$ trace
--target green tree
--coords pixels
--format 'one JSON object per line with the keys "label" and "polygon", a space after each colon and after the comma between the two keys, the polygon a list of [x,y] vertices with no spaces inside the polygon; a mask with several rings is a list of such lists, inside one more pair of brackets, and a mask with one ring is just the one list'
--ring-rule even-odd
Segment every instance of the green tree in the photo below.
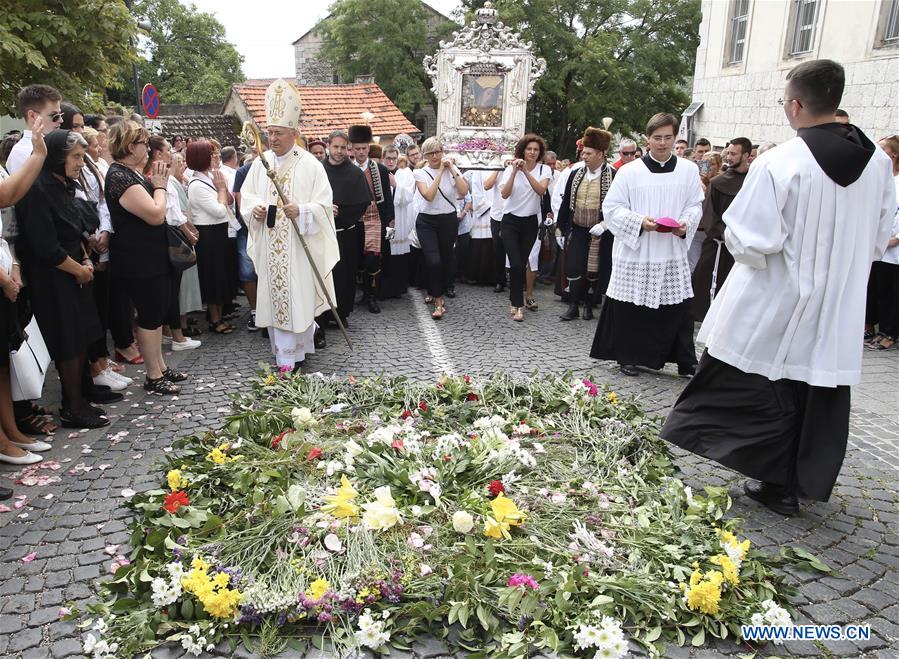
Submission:
{"label": "green tree", "polygon": [[[588,125],[600,126],[602,117],[613,117],[612,129],[627,133],[641,133],[651,114],[664,111],[680,114],[691,98],[684,84],[692,73],[699,40],[698,29],[701,17],[700,0],[496,0],[494,4],[500,12],[500,20],[520,31],[524,39],[533,42],[536,55],[547,60],[547,71],[538,83],[528,109],[528,128],[542,134],[559,154],[573,155],[575,142]],[[484,4],[482,0],[462,0],[468,15]]]}
{"label": "green tree", "polygon": [[[211,14],[198,11],[195,5],[186,6],[175,0],[142,0],[134,4],[133,11],[138,18],[150,20],[151,28],[146,37],[145,50],[150,58],[139,63],[138,74],[140,84],[151,83],[156,86],[164,103],[180,104],[224,102],[231,85],[245,80],[241,69],[243,59],[233,44],[227,41],[224,26]],[[131,102],[132,93],[124,97]]]}
{"label": "green tree", "polygon": [[422,58],[435,50],[440,39],[445,39],[457,26],[450,20],[429,22],[432,15],[420,0],[337,0],[330,6],[331,16],[323,22],[322,29],[326,39],[321,55],[333,64],[341,79],[353,79],[356,75],[373,74],[376,82],[404,113],[413,114],[426,104],[436,102],[430,91],[431,82],[422,65]]}
{"label": "green tree", "polygon": [[119,85],[122,67],[129,68],[135,56],[130,43],[138,27],[121,0],[81,0],[74,2],[59,0],[5,0],[0,18],[0,114],[17,114],[16,95],[22,86],[35,83],[49,84],[60,90],[66,98],[76,103],[86,111],[99,109],[103,105],[105,88]]}

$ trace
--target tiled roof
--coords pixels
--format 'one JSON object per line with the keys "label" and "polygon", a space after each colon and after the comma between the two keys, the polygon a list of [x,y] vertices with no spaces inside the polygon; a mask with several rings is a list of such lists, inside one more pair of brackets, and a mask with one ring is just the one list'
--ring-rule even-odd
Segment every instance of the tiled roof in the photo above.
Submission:
{"label": "tiled roof", "polygon": [[217,140],[224,146],[232,146],[236,147],[240,146],[239,132],[241,127],[239,119],[233,115],[172,115],[166,116],[160,115],[158,118],[162,125],[161,133],[166,136],[180,135],[184,137],[207,138],[213,138]]}
{"label": "tiled roof", "polygon": [[[362,122],[361,114],[369,110],[375,116],[371,123],[373,134],[393,136],[400,133],[417,135],[420,131],[409,121],[380,88],[377,84],[347,84],[322,86],[298,86],[303,113],[300,131],[309,137],[321,137],[336,129],[344,130],[350,125]],[[264,104],[265,91],[270,81],[253,81],[233,86],[232,90],[237,93],[258,126],[262,128],[266,127]]]}

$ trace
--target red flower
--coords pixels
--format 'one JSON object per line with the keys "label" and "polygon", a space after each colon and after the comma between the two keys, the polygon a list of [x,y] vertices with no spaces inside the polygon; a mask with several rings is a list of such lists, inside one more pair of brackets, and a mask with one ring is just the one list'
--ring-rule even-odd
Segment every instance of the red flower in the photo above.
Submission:
{"label": "red flower", "polygon": [[504,485],[501,480],[493,480],[488,486],[488,490],[493,497],[497,497],[501,493],[505,493]]}
{"label": "red flower", "polygon": [[441,382],[437,382],[436,384],[436,388],[438,389],[442,389],[444,388],[444,384]]}
{"label": "red flower", "polygon": [[465,375],[464,378],[464,380],[466,384],[470,384],[472,380],[471,379],[470,375]]}
{"label": "red flower", "polygon": [[426,412],[427,410],[427,403],[423,400],[421,400],[418,405],[418,407],[422,412]]}
{"label": "red flower", "polygon": [[451,458],[450,454],[444,454],[442,457],[442,458],[444,462],[448,462],[452,459]]}
{"label": "red flower", "polygon": [[307,454],[307,461],[311,461],[315,460],[321,456],[322,452],[321,448],[317,447],[313,447]]}
{"label": "red flower", "polygon": [[286,429],[278,435],[274,437],[271,443],[271,446],[273,449],[278,448],[284,437],[288,434],[293,432],[293,429]]}
{"label": "red flower", "polygon": [[396,439],[392,441],[391,446],[394,450],[395,449],[400,452],[404,450],[404,445],[403,440],[399,439]]}
{"label": "red flower", "polygon": [[474,392],[470,392],[469,394],[468,392],[466,399],[473,402],[479,400],[479,396],[475,393]]}
{"label": "red flower", "polygon": [[406,419],[410,418],[412,415],[411,411],[407,410],[404,410],[401,415],[401,419],[405,420]]}
{"label": "red flower", "polygon": [[186,492],[181,490],[172,492],[166,496],[162,508],[171,514],[175,514],[182,505],[185,506],[189,505],[189,499]]}

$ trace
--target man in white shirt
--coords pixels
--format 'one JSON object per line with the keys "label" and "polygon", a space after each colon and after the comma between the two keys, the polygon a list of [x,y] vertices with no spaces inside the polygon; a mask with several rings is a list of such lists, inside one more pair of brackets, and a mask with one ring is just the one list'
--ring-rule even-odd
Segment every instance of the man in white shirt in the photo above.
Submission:
{"label": "man in white shirt", "polygon": [[679,121],[669,113],[658,113],[650,119],[646,128],[650,149],[642,159],[619,169],[602,205],[605,224],[615,237],[610,281],[591,352],[592,358],[617,360],[623,375],[639,376],[637,365],[659,370],[668,362],[676,362],[679,375],[689,377],[695,372],[696,362],[690,301],[693,296],[687,250],[700,221],[703,195],[698,168],[692,163],[671,153]]}
{"label": "man in white shirt", "polygon": [[794,67],[787,75],[783,104],[786,118],[798,136],[755,159],[742,188],[725,213],[725,242],[736,263],[719,295],[714,299],[697,339],[707,345],[697,373],[677,401],[661,434],[666,440],[750,476],[743,489],[748,496],[782,515],[798,514],[798,497],[827,501],[842,465],[848,439],[851,385],[860,381],[866,284],[872,261],[882,257],[890,236],[896,205],[890,159],[856,127],[833,121],[846,82],[842,65],[830,60],[811,60]]}
{"label": "man in white shirt", "polygon": [[14,174],[25,162],[32,152],[32,133],[31,129],[39,116],[43,119],[44,132],[48,134],[60,126],[63,118],[60,106],[62,96],[55,88],[40,84],[33,84],[22,88],[17,97],[17,103],[20,114],[25,120],[28,127],[23,133],[22,137],[12,149],[7,160],[6,167],[9,174]]}

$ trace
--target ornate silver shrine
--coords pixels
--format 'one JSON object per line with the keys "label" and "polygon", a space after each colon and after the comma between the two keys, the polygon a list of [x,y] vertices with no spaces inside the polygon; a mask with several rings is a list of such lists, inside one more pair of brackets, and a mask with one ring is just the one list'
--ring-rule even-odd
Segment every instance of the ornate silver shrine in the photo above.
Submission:
{"label": "ornate silver shrine", "polygon": [[522,41],[519,35],[497,20],[498,13],[489,1],[476,12],[476,19],[454,34],[450,42],[441,41],[437,54],[424,57],[424,66],[432,81],[432,89],[438,100],[436,133],[443,143],[447,153],[464,169],[500,169],[505,158],[509,157],[525,129],[527,100],[533,95],[535,83],[546,70],[545,60],[533,56],[531,43]]}

